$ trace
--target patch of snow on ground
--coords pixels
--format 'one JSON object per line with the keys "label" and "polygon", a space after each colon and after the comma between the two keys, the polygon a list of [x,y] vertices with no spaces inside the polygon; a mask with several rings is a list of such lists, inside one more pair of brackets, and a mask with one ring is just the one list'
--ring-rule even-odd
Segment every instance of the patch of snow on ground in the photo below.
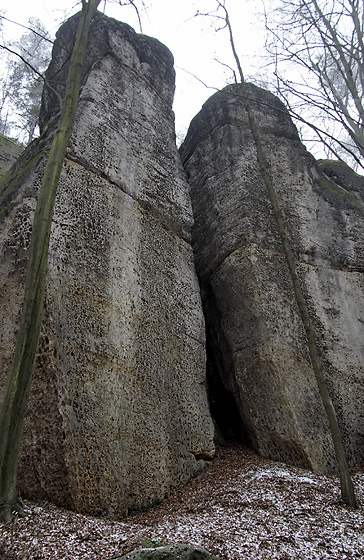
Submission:
{"label": "patch of snow on ground", "polygon": [[71,560],[111,560],[145,544],[145,539],[158,545],[176,543],[188,543],[204,547],[222,560],[302,560],[364,560],[364,474],[358,469],[353,476],[359,507],[356,511],[341,503],[338,477],[317,475],[308,471],[262,459],[249,450],[238,446],[230,446],[219,450],[217,457],[203,474],[190,482],[184,489],[148,512],[130,517],[119,522],[93,518],[64,510],[47,503],[38,504],[26,503],[29,514],[24,520],[19,518],[0,527],[0,558],[4,557],[8,560]]}

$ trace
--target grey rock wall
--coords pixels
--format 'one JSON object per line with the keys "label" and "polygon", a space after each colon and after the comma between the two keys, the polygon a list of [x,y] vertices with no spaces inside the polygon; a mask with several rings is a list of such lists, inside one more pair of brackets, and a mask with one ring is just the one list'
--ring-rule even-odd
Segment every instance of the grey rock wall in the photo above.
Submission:
{"label": "grey rock wall", "polygon": [[[137,34],[129,27],[99,14],[92,23],[75,129],[64,165],[58,191],[51,235],[44,321],[39,354],[26,421],[19,477],[20,493],[31,498],[45,498],[80,511],[116,516],[156,503],[196,474],[214,454],[213,429],[207,402],[205,379],[205,328],[198,283],[195,274],[190,236],[193,219],[188,186],[175,144],[174,117],[171,108],[174,90],[173,56],[156,40]],[[44,92],[40,125],[46,136],[27,153],[28,165],[16,187],[7,198],[8,210],[1,222],[1,388],[8,370],[16,336],[32,218],[45,159],[58,110],[54,93]],[[72,18],[59,31],[47,79],[62,93],[69,52],[77,18]]]}
{"label": "grey rock wall", "polygon": [[[189,178],[195,221],[193,240],[197,273],[200,279],[208,331],[210,387],[220,386],[230,400],[215,402],[215,413],[223,423],[229,412],[227,402],[235,401],[240,417],[240,432],[261,455],[324,471],[335,470],[335,459],[326,419],[319,397],[307,350],[306,339],[267,191],[258,168],[255,147],[243,103],[241,88],[237,86],[229,86],[209,99],[192,122],[180,152]],[[342,166],[335,170],[323,161],[319,167],[301,144],[286,109],[274,96],[249,84],[247,91],[253,105],[268,165],[296,260],[298,271],[315,327],[326,376],[338,414],[351,465],[364,459],[364,432],[363,413],[364,391],[364,287],[363,217],[364,179]]]}
{"label": "grey rock wall", "polygon": [[11,140],[1,135],[0,136],[0,176],[6,172],[21,154],[23,150],[23,147]]}

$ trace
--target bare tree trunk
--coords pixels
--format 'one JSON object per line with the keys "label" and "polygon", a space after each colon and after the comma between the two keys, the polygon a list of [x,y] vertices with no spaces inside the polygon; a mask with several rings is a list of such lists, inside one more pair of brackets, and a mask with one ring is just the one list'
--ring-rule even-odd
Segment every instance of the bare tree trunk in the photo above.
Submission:
{"label": "bare tree trunk", "polygon": [[67,79],[65,96],[62,105],[60,119],[47,162],[35,212],[30,246],[22,314],[13,361],[0,412],[0,521],[5,522],[11,520],[14,511],[22,512],[18,502],[16,489],[17,471],[23,423],[36,358],[43,315],[45,287],[48,261],[48,251],[54,203],[62,165],[73,129],[79,94],[89,26],[101,0],[83,0],[81,14]]}
{"label": "bare tree trunk", "polygon": [[245,93],[245,81],[239,58],[236,51],[229,15],[224,3],[217,0],[220,7],[224,10],[226,23],[229,33],[231,46],[240,77],[243,93],[243,103],[248,115],[249,122],[257,152],[258,165],[268,192],[291,277],[295,295],[306,334],[311,362],[315,375],[321,399],[327,415],[340,475],[342,499],[350,506],[357,507],[354,490],[348,466],[341,433],[333,403],[326,384],[319,350],[317,344],[314,327],[310,317],[305,297],[302,290],[293,255],[277,199],[276,192],[265,161],[263,149],[255,117],[249,98]]}

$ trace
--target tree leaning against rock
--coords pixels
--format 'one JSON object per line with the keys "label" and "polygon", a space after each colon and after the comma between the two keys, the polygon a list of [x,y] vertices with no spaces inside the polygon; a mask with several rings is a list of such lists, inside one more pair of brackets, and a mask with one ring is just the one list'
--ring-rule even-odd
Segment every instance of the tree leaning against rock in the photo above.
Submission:
{"label": "tree leaning against rock", "polygon": [[321,358],[317,343],[315,330],[309,312],[307,303],[303,292],[298,274],[294,257],[276,194],[276,190],[270,175],[253,109],[249,97],[246,93],[245,80],[239,57],[236,50],[233,33],[228,11],[225,5],[225,0],[217,0],[218,10],[222,9],[224,16],[216,16],[224,21],[223,27],[228,29],[231,48],[237,68],[242,90],[242,103],[248,117],[250,127],[254,141],[259,169],[266,187],[287,263],[297,304],[306,335],[307,345],[319,392],[328,420],[340,476],[342,500],[352,507],[357,507],[353,484],[351,479],[341,433],[333,403],[325,380]]}
{"label": "tree leaning against rock", "polygon": [[60,101],[61,107],[59,120],[48,158],[39,194],[33,223],[22,312],[13,361],[0,411],[0,522],[6,522],[11,520],[14,512],[24,513],[18,501],[16,488],[17,470],[24,416],[31,384],[38,346],[43,314],[45,286],[48,262],[48,251],[54,203],[63,162],[73,129],[81,84],[82,71],[86,48],[89,27],[101,0],[82,0],[82,9],[75,38],[67,80],[64,99]]}

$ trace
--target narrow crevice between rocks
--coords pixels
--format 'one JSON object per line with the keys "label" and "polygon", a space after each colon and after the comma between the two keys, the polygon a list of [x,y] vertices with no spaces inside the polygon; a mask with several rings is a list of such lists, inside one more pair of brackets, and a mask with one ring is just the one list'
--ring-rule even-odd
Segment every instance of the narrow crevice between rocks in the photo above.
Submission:
{"label": "narrow crevice between rocks", "polygon": [[230,390],[226,388],[213,361],[208,364],[207,372],[208,394],[211,415],[215,426],[215,443],[218,445],[224,445],[225,443],[238,442],[248,445],[248,437],[240,415],[238,407],[233,394]]}
{"label": "narrow crevice between rocks", "polygon": [[233,374],[232,353],[220,326],[219,314],[214,297],[210,294],[209,300],[205,304],[206,323],[207,387],[210,411],[215,427],[215,443],[219,445],[234,442],[251,447],[247,429],[244,424],[241,406],[238,402],[238,393],[234,388],[235,382]]}

